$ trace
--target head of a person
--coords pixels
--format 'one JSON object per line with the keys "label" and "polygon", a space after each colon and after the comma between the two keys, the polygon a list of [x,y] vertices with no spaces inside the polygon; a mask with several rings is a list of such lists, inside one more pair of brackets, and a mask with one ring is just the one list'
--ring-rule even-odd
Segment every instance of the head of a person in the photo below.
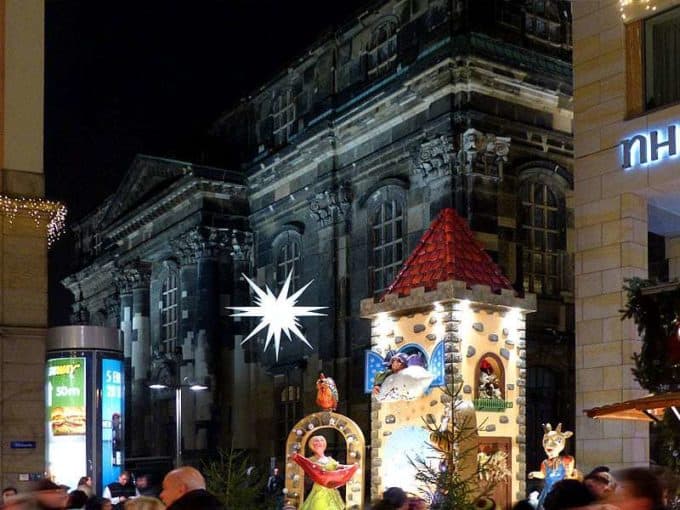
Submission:
{"label": "head of a person", "polygon": [[544,504],[545,510],[562,510],[590,505],[595,499],[594,497],[582,482],[574,479],[565,479],[556,483],[547,495]]}
{"label": "head of a person", "polygon": [[129,472],[127,471],[122,471],[118,478],[118,482],[122,485],[126,485],[130,482],[131,476]]}
{"label": "head of a person", "polygon": [[80,509],[84,507],[88,499],[88,495],[84,491],[75,489],[68,494],[68,500],[67,507],[70,509]]}
{"label": "head of a person", "polygon": [[613,476],[607,470],[598,470],[600,471],[593,470],[584,477],[584,484],[597,500],[605,500],[612,496],[616,488],[616,482]]}
{"label": "head of a person", "polygon": [[323,457],[327,446],[327,442],[324,436],[320,435],[310,437],[309,443],[309,447],[312,452],[319,457]]}
{"label": "head of a person", "polygon": [[148,475],[144,474],[140,474],[136,477],[135,484],[137,488],[142,489],[149,487],[149,479]]}
{"label": "head of a person", "polygon": [[617,484],[615,491],[609,502],[623,510],[654,510],[663,508],[663,489],[662,484],[658,477],[647,468],[630,468],[615,472]]}
{"label": "head of a person", "polygon": [[408,499],[406,494],[404,490],[398,487],[390,487],[384,491],[383,496],[383,502],[387,503],[391,508],[395,509],[404,510],[408,508]]}
{"label": "head of a person", "polygon": [[92,478],[89,476],[83,476],[79,479],[78,483],[78,487],[79,486],[85,485],[91,487],[92,485]]}
{"label": "head of a person", "polygon": [[398,372],[402,370],[407,367],[408,359],[407,355],[403,353],[399,353],[395,355],[390,359],[390,368],[392,372]]}
{"label": "head of a person", "polygon": [[5,487],[2,491],[2,499],[3,503],[7,502],[9,498],[16,496],[18,493],[17,489],[14,487]]}
{"label": "head of a person", "polygon": [[512,510],[535,510],[536,508],[528,499],[524,499],[517,502],[512,508]]}
{"label": "head of a person", "polygon": [[278,467],[274,467],[272,471],[273,476],[278,476],[279,474],[279,469]]}
{"label": "head of a person", "polygon": [[112,505],[110,500],[106,498],[103,498],[95,495],[90,497],[87,501],[85,505],[85,510],[112,510]]}
{"label": "head of a person", "polygon": [[205,489],[206,484],[204,478],[198,470],[192,467],[185,466],[176,469],[168,473],[165,477],[162,484],[162,490],[160,494],[160,498],[166,506],[172,505],[175,501],[187,493],[196,490]]}
{"label": "head of a person", "polygon": [[153,497],[142,496],[126,501],[124,507],[125,510],[165,510],[165,505],[158,499]]}
{"label": "head of a person", "polygon": [[67,507],[68,497],[67,491],[61,486],[48,479],[42,479],[34,486],[34,494],[36,499],[43,507],[51,509],[62,509]]}

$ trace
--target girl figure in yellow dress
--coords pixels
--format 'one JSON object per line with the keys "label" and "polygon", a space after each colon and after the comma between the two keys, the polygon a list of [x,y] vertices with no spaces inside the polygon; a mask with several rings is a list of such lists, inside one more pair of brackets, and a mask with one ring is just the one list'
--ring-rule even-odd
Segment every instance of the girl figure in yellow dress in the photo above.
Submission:
{"label": "girl figure in yellow dress", "polygon": [[336,488],[346,484],[359,467],[357,463],[350,466],[341,464],[331,457],[325,455],[327,444],[325,436],[317,435],[309,439],[309,446],[314,455],[308,459],[298,454],[293,454],[292,459],[302,467],[305,472],[314,482],[312,489],[299,510],[345,510],[345,502]]}

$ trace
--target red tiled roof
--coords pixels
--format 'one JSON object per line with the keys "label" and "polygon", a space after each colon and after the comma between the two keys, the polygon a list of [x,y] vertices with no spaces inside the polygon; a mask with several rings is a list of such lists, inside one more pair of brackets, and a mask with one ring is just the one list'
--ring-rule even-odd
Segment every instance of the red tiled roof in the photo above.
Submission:
{"label": "red tiled roof", "polygon": [[401,296],[407,296],[413,288],[424,286],[426,290],[432,290],[441,282],[452,280],[465,281],[469,287],[476,284],[488,285],[495,293],[503,289],[512,289],[511,284],[474,236],[466,221],[457,215],[454,209],[448,208],[441,212],[421,238],[418,244],[401,268],[395,280],[384,294],[397,293]]}

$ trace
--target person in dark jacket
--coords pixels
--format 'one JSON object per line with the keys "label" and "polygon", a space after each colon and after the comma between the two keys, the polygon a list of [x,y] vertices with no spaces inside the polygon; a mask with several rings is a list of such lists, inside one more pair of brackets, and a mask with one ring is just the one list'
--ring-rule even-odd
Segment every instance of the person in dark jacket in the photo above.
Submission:
{"label": "person in dark jacket", "polygon": [[192,467],[185,466],[176,469],[168,473],[164,478],[160,495],[161,500],[167,505],[167,510],[226,510],[224,506],[211,494],[206,489],[206,484],[204,478],[199,471]]}
{"label": "person in dark jacket", "polygon": [[114,510],[122,510],[124,506],[124,502],[137,496],[136,490],[134,485],[131,481],[131,477],[129,471],[123,471],[120,475],[117,482],[109,483],[104,489],[102,496],[105,498],[110,500],[113,506]]}

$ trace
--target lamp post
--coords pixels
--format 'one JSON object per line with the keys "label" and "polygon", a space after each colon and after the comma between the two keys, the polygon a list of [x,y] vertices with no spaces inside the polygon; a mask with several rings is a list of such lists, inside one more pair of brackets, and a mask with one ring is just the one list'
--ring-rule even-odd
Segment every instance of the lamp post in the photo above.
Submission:
{"label": "lamp post", "polygon": [[175,468],[181,467],[182,461],[182,389],[187,388],[195,392],[207,390],[209,386],[189,380],[187,377],[184,377],[183,384],[178,384],[173,387],[162,383],[149,384],[149,388],[156,390],[170,389],[171,387],[175,392],[175,414],[176,422],[175,430],[176,434],[175,453]]}

